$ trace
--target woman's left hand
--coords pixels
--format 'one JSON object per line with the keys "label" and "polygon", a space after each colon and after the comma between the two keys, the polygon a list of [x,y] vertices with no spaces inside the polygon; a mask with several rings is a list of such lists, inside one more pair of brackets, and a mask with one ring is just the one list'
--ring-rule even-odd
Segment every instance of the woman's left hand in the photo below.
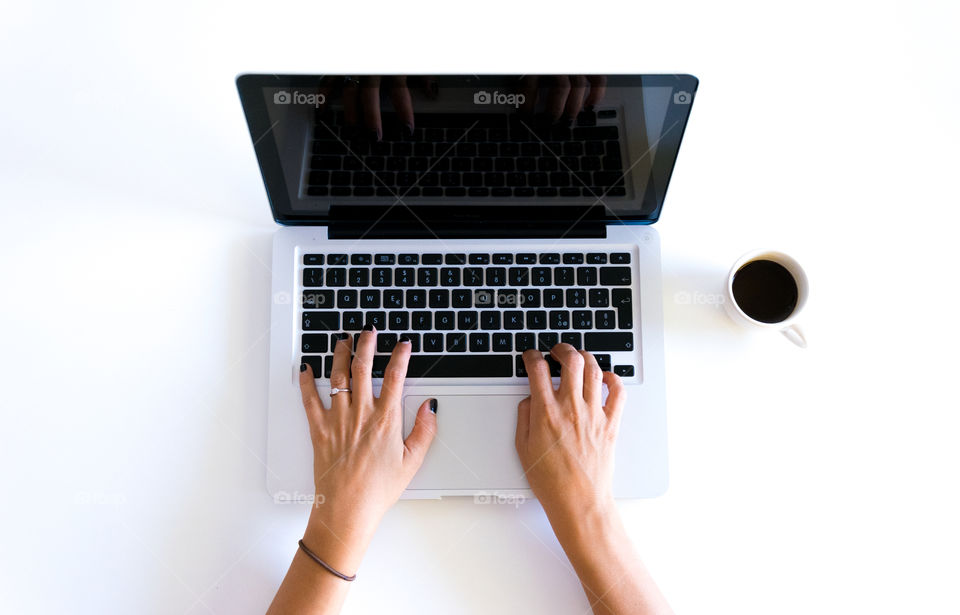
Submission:
{"label": "woman's left hand", "polygon": [[402,391],[411,350],[410,342],[401,342],[396,345],[385,371],[380,397],[374,397],[371,376],[377,332],[364,330],[360,335],[355,354],[351,360],[352,340],[348,337],[336,343],[330,379],[331,387],[351,390],[332,395],[329,409],[325,407],[318,394],[313,373],[309,365],[301,372],[300,383],[314,451],[315,501],[303,542],[312,550],[321,554],[330,565],[346,574],[354,574],[382,516],[398,499],[421,465],[436,431],[436,401],[428,400],[419,407],[414,427],[405,441],[402,436],[403,415]]}

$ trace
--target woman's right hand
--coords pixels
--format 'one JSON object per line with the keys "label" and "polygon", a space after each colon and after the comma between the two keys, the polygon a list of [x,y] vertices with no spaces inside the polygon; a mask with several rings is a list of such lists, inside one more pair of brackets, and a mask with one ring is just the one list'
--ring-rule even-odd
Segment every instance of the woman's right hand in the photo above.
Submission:
{"label": "woman's right hand", "polygon": [[[553,389],[549,367],[540,352],[528,349],[523,356],[532,394],[519,404],[516,446],[527,480],[554,524],[582,515],[584,511],[613,508],[612,483],[614,464],[614,448],[625,397],[622,383],[618,375],[602,371],[591,353],[576,350],[570,344],[557,344],[551,351],[551,356],[562,366],[559,388]],[[602,384],[607,384],[609,392],[605,405],[602,400]]]}

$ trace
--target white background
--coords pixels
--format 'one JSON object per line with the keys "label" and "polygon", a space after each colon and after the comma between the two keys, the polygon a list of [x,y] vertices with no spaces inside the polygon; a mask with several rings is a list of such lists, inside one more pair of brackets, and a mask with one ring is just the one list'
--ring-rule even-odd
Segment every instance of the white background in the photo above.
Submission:
{"label": "white background", "polygon": [[[232,79],[238,72],[691,72],[702,80],[661,222],[672,484],[666,497],[622,504],[631,535],[676,610],[686,613],[959,613],[960,422],[957,398],[957,88],[956,2],[880,2],[528,3],[425,4],[4,2],[0,30],[0,494],[0,611],[11,613],[257,613],[265,610],[292,556],[308,510],[273,503],[266,494],[264,465],[271,218]],[[589,608],[537,504],[483,505],[459,501],[399,503],[384,519],[344,610],[348,613],[583,613]],[[733,259],[755,246],[784,249],[806,265],[814,293],[803,321],[811,347],[800,351],[778,335],[741,333],[712,302]]]}

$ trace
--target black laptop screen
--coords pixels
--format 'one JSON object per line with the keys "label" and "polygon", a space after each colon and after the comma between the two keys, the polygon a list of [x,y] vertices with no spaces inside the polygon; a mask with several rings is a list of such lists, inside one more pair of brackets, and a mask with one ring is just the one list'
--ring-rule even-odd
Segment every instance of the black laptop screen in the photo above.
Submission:
{"label": "black laptop screen", "polygon": [[459,207],[508,219],[512,210],[532,212],[546,220],[573,219],[588,207],[610,222],[651,223],[658,219],[698,82],[690,75],[481,76],[310,76],[242,75],[236,80],[275,220],[288,224],[322,224],[330,221],[334,212],[348,211],[353,219],[397,207],[419,212],[425,216]]}

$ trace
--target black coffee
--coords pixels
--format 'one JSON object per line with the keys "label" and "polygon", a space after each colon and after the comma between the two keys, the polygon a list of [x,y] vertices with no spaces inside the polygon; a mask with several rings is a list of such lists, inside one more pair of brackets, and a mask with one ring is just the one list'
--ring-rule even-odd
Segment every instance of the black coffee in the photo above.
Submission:
{"label": "black coffee", "polygon": [[778,263],[767,260],[755,260],[744,265],[735,273],[732,286],[734,300],[746,315],[755,320],[766,323],[777,323],[785,320],[793,313],[798,301],[798,289],[796,281],[788,270]]}

